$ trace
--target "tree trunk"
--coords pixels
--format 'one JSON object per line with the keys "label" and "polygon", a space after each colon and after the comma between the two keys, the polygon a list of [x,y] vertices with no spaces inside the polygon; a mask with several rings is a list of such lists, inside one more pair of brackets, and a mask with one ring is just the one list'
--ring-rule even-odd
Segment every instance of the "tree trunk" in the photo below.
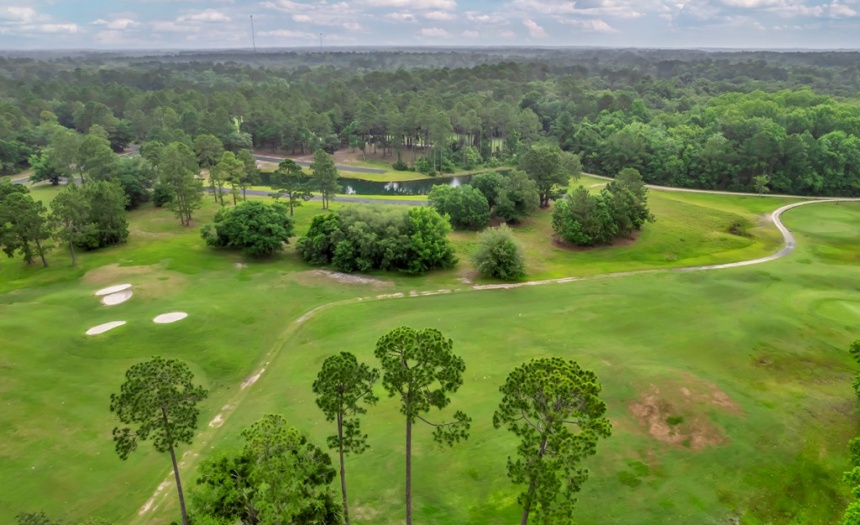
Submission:
{"label": "tree trunk", "polygon": [[36,239],[35,242],[41,259],[43,263],[43,267],[47,268],[48,264],[45,257],[44,252],[38,239]]}
{"label": "tree trunk", "polygon": [[[185,501],[178,468],[175,451],[172,442],[170,445],[170,451],[178,494],[179,498],[182,520],[183,525],[189,525],[189,521],[187,515]],[[163,406],[161,409],[164,423],[167,424],[168,420],[165,410]]]}
{"label": "tree trunk", "polygon": [[70,241],[69,244],[72,260],[72,266],[76,266],[76,253],[74,245],[74,242]]}
{"label": "tree trunk", "polygon": [[183,525],[189,525],[186,508],[183,490],[182,487],[174,448],[171,444],[170,449],[171,457],[179,499]]}
{"label": "tree trunk", "polygon": [[345,474],[343,439],[343,414],[338,412],[338,428],[339,446],[340,468],[341,487],[343,500],[344,514],[344,519],[345,525],[350,525],[348,506],[348,502],[346,485]]}
{"label": "tree trunk", "polygon": [[407,416],[406,429],[406,486],[405,490],[406,504],[406,525],[412,525],[412,502],[411,485],[412,481],[411,466],[411,449],[412,427],[412,422]]}
{"label": "tree trunk", "polygon": [[243,198],[243,202],[247,200],[246,197],[246,187],[243,187],[242,190]]}
{"label": "tree trunk", "polygon": [[[527,525],[530,511],[535,490],[535,482],[533,479],[530,483],[528,492],[522,513],[520,525]],[[538,458],[541,459],[545,452],[548,439],[544,438],[541,443]]]}

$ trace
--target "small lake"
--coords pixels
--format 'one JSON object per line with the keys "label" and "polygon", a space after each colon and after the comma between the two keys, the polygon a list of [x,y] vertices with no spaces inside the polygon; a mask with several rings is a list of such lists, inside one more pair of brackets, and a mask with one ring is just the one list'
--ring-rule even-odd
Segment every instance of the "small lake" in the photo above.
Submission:
{"label": "small lake", "polygon": [[344,193],[352,195],[427,195],[435,185],[447,185],[455,187],[468,183],[471,179],[471,175],[465,176],[443,177],[442,176],[415,181],[395,182],[378,182],[359,179],[340,179],[339,183],[344,187]]}

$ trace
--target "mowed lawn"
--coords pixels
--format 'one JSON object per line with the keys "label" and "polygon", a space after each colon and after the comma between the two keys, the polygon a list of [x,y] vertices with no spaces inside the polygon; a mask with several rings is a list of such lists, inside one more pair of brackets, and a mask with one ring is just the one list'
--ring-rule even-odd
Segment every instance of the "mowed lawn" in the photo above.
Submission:
{"label": "mowed lawn", "polygon": [[[808,507],[810,523],[829,523],[847,493],[837,479],[846,465],[845,444],[857,429],[850,383],[854,368],[845,351],[857,324],[856,291],[859,205],[815,205],[789,212],[785,219],[799,236],[801,251],[785,260],[758,267],[721,272],[645,275],[512,290],[472,292],[457,279],[470,274],[468,234],[455,234],[462,262],[456,269],[418,278],[380,274],[375,284],[348,284],[304,266],[292,251],[263,262],[205,248],[196,229],[181,229],[168,211],[148,208],[132,213],[132,237],[127,245],[82,256],[80,268],[71,270],[62,249],[52,253],[50,269],[26,268],[16,260],[0,261],[0,400],[0,522],[8,522],[16,512],[42,509],[58,517],[102,516],[119,522],[167,523],[176,517],[172,486],[143,517],[136,514],[169,472],[169,459],[144,446],[125,463],[116,458],[110,436],[114,424],[107,407],[129,365],[154,354],[185,359],[212,394],[202,407],[201,432],[185,461],[186,486],[193,486],[194,464],[211,452],[234,445],[242,428],[265,412],[280,412],[321,443],[329,429],[313,403],[309,386],[324,356],[346,348],[368,359],[378,336],[399,324],[442,328],[468,362],[467,381],[453,403],[474,417],[473,439],[448,451],[431,446],[427,429],[417,432],[415,499],[420,523],[509,523],[516,518],[516,496],[504,475],[504,460],[514,443],[490,424],[499,386],[510,369],[533,355],[567,355],[594,369],[602,379],[616,431],[591,464],[593,476],[582,495],[578,519],[584,523],[700,522],[743,513],[779,523]],[[631,268],[628,259],[643,254],[632,269],[742,259],[776,250],[778,236],[757,218],[782,204],[776,199],[665,194],[651,193],[657,221],[629,246],[580,252],[563,249],[553,257],[531,256],[529,277],[597,274]],[[370,413],[366,425],[375,449],[349,463],[357,520],[367,523],[397,523],[401,518],[403,427],[394,404],[387,399]],[[92,294],[101,287],[131,282],[136,296],[121,306],[103,307]],[[751,221],[753,237],[739,237],[738,245],[711,243],[737,215]],[[662,247],[646,236],[664,243],[696,238],[698,248],[673,261],[657,264]],[[381,301],[353,300],[444,287],[461,290],[448,295]],[[128,325],[93,339],[82,334],[89,327],[112,320],[128,320]],[[175,325],[155,326],[153,316],[173,310],[187,311],[190,318]],[[518,233],[531,251],[549,243],[542,228]],[[297,212],[297,233],[303,233],[319,204],[311,203]],[[336,303],[300,324],[294,321],[314,307]],[[265,366],[259,382],[242,390],[241,383]],[[215,213],[213,204],[199,211],[200,225]],[[666,431],[665,418],[681,417],[684,421]],[[207,427],[216,414],[223,414],[223,426]],[[39,188],[46,201],[55,189]]]}

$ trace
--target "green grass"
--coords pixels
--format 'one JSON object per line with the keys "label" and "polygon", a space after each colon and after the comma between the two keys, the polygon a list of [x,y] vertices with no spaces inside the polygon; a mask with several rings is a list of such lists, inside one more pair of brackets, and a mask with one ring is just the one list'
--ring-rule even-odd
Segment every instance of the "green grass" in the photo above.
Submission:
{"label": "green grass", "polygon": [[[714,272],[648,274],[515,289],[473,292],[458,279],[473,272],[466,260],[474,234],[456,233],[460,266],[419,278],[379,273],[380,285],[349,285],[313,271],[292,250],[261,262],[204,247],[196,229],[213,216],[216,206],[207,200],[192,228],[181,228],[168,211],[146,207],[131,214],[132,236],[125,246],[84,254],[73,270],[63,249],[50,253],[50,269],[29,268],[14,259],[0,262],[0,333],[8,334],[0,348],[0,458],[0,523],[10,522],[16,512],[42,509],[58,517],[104,516],[118,523],[167,523],[176,517],[172,487],[153,513],[137,517],[137,511],[169,472],[169,459],[144,446],[124,463],[113,452],[108,400],[129,365],[154,353],[186,360],[212,394],[202,407],[201,431],[184,465],[185,485],[191,488],[196,463],[208,454],[237,444],[240,430],[266,412],[279,412],[321,444],[331,429],[314,406],[310,384],[324,357],[345,348],[369,360],[377,337],[399,325],[438,327],[453,340],[468,364],[465,387],[453,397],[452,409],[465,409],[474,419],[472,439],[447,451],[431,444],[427,427],[416,431],[415,493],[416,523],[509,524],[517,519],[516,492],[504,476],[504,458],[513,451],[514,441],[490,422],[506,372],[531,356],[566,355],[598,373],[615,432],[588,463],[591,472],[575,518],[582,523],[710,523],[740,517],[742,523],[833,523],[848,495],[838,478],[847,466],[846,443],[858,430],[850,384],[855,368],[846,351],[860,320],[857,278],[860,204],[823,204],[793,209],[784,218],[800,241],[797,254],[766,265]],[[517,228],[517,236],[527,248],[529,279],[730,261],[774,252],[779,235],[760,218],[783,203],[780,199],[651,192],[651,202],[658,219],[631,245],[572,252],[549,244],[547,213]],[[402,522],[402,422],[393,401],[385,398],[364,423],[374,449],[348,462],[356,523]],[[135,297],[112,309],[99,305],[93,291],[122,281],[134,284]],[[155,326],[150,318],[173,309],[189,312],[189,318],[175,325]],[[128,320],[127,325],[92,339],[82,333],[91,326],[113,320]],[[296,211],[297,232],[303,232],[320,205],[312,201]],[[738,217],[750,223],[751,238],[729,236],[722,229]],[[669,437],[655,438],[645,415],[653,404],[654,422],[667,426]],[[409,297],[411,290],[459,290],[437,296]],[[250,389],[238,386],[265,364],[266,371]],[[299,324],[294,320],[325,303],[334,305]],[[219,429],[206,426],[222,409],[226,420]],[[377,301],[375,297],[400,292],[408,298]],[[49,200],[56,188],[38,187],[42,199]]]}

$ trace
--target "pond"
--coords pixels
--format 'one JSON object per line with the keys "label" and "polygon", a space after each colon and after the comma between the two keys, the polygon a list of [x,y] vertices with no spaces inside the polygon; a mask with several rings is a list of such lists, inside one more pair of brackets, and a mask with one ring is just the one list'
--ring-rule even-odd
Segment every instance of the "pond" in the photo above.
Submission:
{"label": "pond", "polygon": [[425,195],[429,193],[434,185],[448,185],[456,187],[469,182],[473,176],[467,174],[466,176],[440,177],[431,178],[415,181],[393,182],[378,182],[359,179],[340,179],[340,183],[344,188],[345,193],[353,195]]}

